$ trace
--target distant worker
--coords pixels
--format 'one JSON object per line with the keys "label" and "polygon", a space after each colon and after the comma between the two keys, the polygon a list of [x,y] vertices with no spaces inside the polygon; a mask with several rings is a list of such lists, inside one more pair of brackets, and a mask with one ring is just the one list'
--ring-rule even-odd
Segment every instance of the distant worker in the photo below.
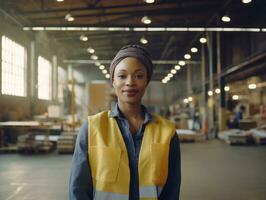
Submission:
{"label": "distant worker", "polygon": [[79,133],[73,157],[69,189],[69,196],[70,200],[139,200],[143,199],[156,200],[178,200],[180,191],[181,173],[180,147],[174,124],[160,116],[155,114],[150,114],[141,102],[147,86],[152,76],[153,68],[152,62],[149,53],[143,47],[136,45],[130,45],[123,48],[117,53],[110,66],[111,83],[114,88],[118,101],[111,111],[102,112],[88,117],[88,122],[84,124]]}

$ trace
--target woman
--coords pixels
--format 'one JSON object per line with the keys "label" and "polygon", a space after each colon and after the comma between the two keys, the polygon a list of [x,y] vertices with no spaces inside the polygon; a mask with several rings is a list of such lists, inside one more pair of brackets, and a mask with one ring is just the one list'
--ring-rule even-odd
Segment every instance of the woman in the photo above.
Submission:
{"label": "woman", "polygon": [[144,48],[137,45],[131,45],[122,48],[117,54],[110,65],[111,82],[114,88],[118,101],[112,110],[108,112],[102,112],[93,116],[88,116],[88,121],[81,129],[78,136],[72,163],[72,167],[70,181],[69,195],[71,200],[136,200],[143,199],[178,200],[180,187],[180,155],[179,142],[175,130],[175,126],[165,119],[157,115],[150,114],[141,103],[145,90],[151,78],[153,70],[152,62],[148,53]]}

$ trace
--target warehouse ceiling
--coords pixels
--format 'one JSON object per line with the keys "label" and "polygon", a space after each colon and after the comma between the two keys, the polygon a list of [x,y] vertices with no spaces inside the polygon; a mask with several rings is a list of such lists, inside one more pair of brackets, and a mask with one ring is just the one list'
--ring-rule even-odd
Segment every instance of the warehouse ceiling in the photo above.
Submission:
{"label": "warehouse ceiling", "polygon": [[[103,30],[97,31],[87,30],[64,31],[46,30],[46,33],[57,40],[61,47],[60,52],[63,52],[64,59],[69,60],[79,60],[90,59],[91,54],[87,50],[89,47],[94,49],[99,60],[111,60],[115,54],[122,46],[130,44],[140,44],[140,40],[143,36],[149,41],[145,45],[152,55],[153,60],[179,60],[184,59],[184,53],[190,53],[190,47],[200,47],[199,38],[205,32],[181,31],[172,32],[170,31],[132,31],[134,27],[162,27],[166,28],[177,27],[237,27],[263,28],[266,27],[265,11],[266,13],[266,4],[265,0],[253,0],[250,4],[245,4],[240,0],[157,0],[153,3],[147,3],[143,0],[61,0],[62,2],[54,0],[0,0],[0,6],[2,11],[11,16],[19,24],[24,27],[52,27],[56,28],[65,27],[98,27],[102,28],[121,27],[128,27],[127,31],[118,30],[114,31]],[[156,67],[155,80],[160,80],[164,75],[165,71],[169,70],[171,66],[165,64],[161,65],[157,64]],[[199,53],[192,54],[191,62],[198,63],[200,57]],[[221,16],[228,15],[232,18],[229,23],[221,22]],[[151,19],[151,24],[144,24],[141,20],[145,16]],[[74,17],[73,22],[69,17]],[[85,41],[82,41],[81,35]]]}

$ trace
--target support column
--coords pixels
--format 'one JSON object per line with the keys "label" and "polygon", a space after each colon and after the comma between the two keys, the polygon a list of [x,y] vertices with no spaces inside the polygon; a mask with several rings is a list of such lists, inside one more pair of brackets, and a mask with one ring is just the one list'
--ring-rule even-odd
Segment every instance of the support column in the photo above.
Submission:
{"label": "support column", "polygon": [[58,71],[57,66],[58,68],[57,63],[57,56],[54,55],[52,58],[52,99],[57,101],[58,99],[58,75],[57,73]]}
{"label": "support column", "polygon": [[202,134],[203,132],[206,136],[208,133],[208,128],[207,107],[207,100],[208,100],[206,84],[206,72],[205,67],[206,69],[205,54],[205,46],[203,43],[201,46],[201,75],[202,89],[201,102],[200,111],[202,119],[201,121],[202,125]]}
{"label": "support column", "polygon": [[35,107],[35,103],[38,97],[37,88],[38,90],[38,70],[38,66],[36,54],[36,43],[35,41],[31,41],[30,44],[29,64],[29,76],[28,83],[29,87],[27,90],[28,93],[29,91],[30,107],[30,113],[32,117],[34,114]]}
{"label": "support column", "polygon": [[213,32],[209,32],[207,36],[207,40],[209,55],[209,90],[213,92],[213,95],[208,98],[208,111],[209,131],[209,136],[212,138],[216,136],[215,133],[217,132],[215,131],[217,127],[216,126],[214,118],[214,109],[215,105],[214,98],[214,77],[213,79],[214,71],[214,67],[216,64],[216,54],[215,49],[216,51],[215,44],[214,34]]}
{"label": "support column", "polygon": [[187,69],[187,96],[190,96],[192,93],[192,86],[191,71],[191,65],[188,64],[186,67]]}
{"label": "support column", "polygon": [[226,104],[225,97],[225,93],[224,89],[225,83],[225,78],[221,76],[221,47],[220,43],[221,41],[220,36],[220,32],[218,32],[216,33],[217,39],[217,72],[219,79],[219,86],[220,90],[219,99],[218,119],[218,125],[219,131],[222,131],[226,129],[226,107],[225,102]]}

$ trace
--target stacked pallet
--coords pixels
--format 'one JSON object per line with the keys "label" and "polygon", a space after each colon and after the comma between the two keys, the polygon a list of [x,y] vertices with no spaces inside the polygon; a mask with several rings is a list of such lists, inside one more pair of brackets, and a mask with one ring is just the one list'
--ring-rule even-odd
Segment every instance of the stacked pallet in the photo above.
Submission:
{"label": "stacked pallet", "polygon": [[250,131],[254,140],[255,143],[258,144],[266,144],[266,129],[251,129]]}
{"label": "stacked pallet", "polygon": [[187,129],[176,129],[176,131],[177,135],[178,133],[179,141],[184,142],[202,142],[206,140],[206,136],[204,134],[200,133],[198,133],[194,131]]}
{"label": "stacked pallet", "polygon": [[234,145],[248,144],[250,140],[251,136],[252,137],[250,132],[249,131],[245,131],[237,129],[231,129],[229,130],[223,131],[218,133],[218,138],[225,141],[227,144]]}
{"label": "stacked pallet", "polygon": [[42,140],[37,140],[35,134],[30,133],[23,135],[22,135],[18,137],[18,141],[17,145],[18,147],[18,151],[23,152],[48,152],[52,150],[54,146],[54,145],[51,141],[50,142],[48,137],[44,137],[44,139]]}
{"label": "stacked pallet", "polygon": [[76,134],[74,133],[64,133],[60,135],[57,142],[57,147],[58,153],[73,153],[74,151],[76,140]]}

